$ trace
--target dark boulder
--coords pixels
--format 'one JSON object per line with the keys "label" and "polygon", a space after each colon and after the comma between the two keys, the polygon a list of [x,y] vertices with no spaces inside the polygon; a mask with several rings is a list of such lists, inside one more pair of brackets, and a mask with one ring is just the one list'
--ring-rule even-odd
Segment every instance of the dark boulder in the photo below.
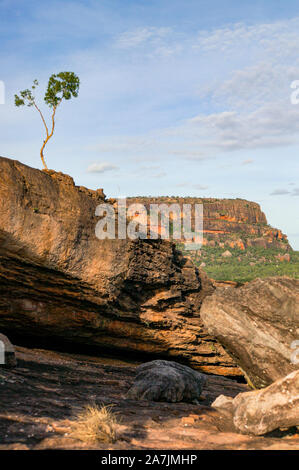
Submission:
{"label": "dark boulder", "polygon": [[207,378],[202,374],[184,365],[175,362],[162,360],[156,360],[140,365],[136,370],[136,377],[133,385],[127,394],[127,398],[138,400],[160,401],[171,402],[184,402],[197,403],[201,396],[202,389]]}

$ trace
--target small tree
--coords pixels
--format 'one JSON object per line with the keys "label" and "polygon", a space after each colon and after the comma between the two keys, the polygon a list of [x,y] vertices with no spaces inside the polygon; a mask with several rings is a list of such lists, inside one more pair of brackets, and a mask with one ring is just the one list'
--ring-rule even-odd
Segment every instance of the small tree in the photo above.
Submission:
{"label": "small tree", "polygon": [[49,79],[47,89],[44,98],[45,103],[52,109],[51,122],[51,130],[50,132],[43,115],[35,100],[34,91],[39,84],[37,80],[34,81],[30,91],[30,89],[26,89],[20,92],[20,96],[15,95],[15,105],[18,107],[26,105],[29,107],[34,106],[40,115],[46,130],[46,137],[40,151],[40,156],[45,169],[47,169],[47,166],[45,162],[43,152],[46,145],[53,135],[55,127],[55,119],[56,111],[63,99],[67,100],[78,96],[80,81],[78,77],[72,72],[61,72],[58,74],[52,74]]}

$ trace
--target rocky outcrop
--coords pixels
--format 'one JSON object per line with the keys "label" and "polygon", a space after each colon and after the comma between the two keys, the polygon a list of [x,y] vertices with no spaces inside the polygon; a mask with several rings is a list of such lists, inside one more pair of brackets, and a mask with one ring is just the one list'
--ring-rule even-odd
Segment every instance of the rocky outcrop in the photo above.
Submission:
{"label": "rocky outcrop", "polygon": [[164,401],[172,403],[178,402],[197,403],[201,398],[202,389],[206,381],[206,377],[202,374],[184,365],[172,361],[156,360],[138,366],[136,370],[136,375],[133,386],[129,390],[127,394],[128,398],[135,400]]}
{"label": "rocky outcrop", "polygon": [[12,338],[18,335],[19,342],[27,336],[46,340],[50,346],[59,341],[64,344],[87,345],[109,353],[113,352],[132,353],[138,356],[166,357],[183,361],[206,372],[224,375],[240,375],[241,371],[219,343],[209,335],[203,326],[199,312],[203,298],[214,290],[210,281],[176,250],[172,243],[159,240],[99,240],[95,235],[95,228],[99,218],[94,215],[97,205],[106,201],[102,190],[93,191],[75,185],[71,177],[52,171],[35,170],[16,161],[0,158],[0,328]]}
{"label": "rocky outcrop", "polygon": [[227,258],[228,257],[232,257],[232,253],[230,251],[226,250],[226,251],[222,253],[222,257]]}
{"label": "rocky outcrop", "polygon": [[[141,203],[149,209],[151,204],[179,204],[181,208],[186,204],[203,204],[203,245],[236,248],[244,250],[248,247],[277,248],[281,249],[283,252],[291,250],[287,237],[281,230],[271,227],[268,223],[265,214],[261,211],[260,204],[242,199],[227,199],[203,198],[171,196],[172,197],[163,196],[159,197],[136,197],[128,198],[128,203]],[[180,241],[184,242],[184,238]]]}
{"label": "rocky outcrop", "polygon": [[264,279],[258,279],[238,288],[233,289],[217,288],[213,294],[204,300],[201,310],[201,316],[206,327],[211,335],[215,336],[245,372],[252,384],[258,388],[266,386],[293,371],[298,369],[298,362],[293,358],[295,350],[291,348],[299,337],[299,280],[292,279],[285,277],[275,277]]}
{"label": "rocky outcrop", "polygon": [[145,450],[154,449],[162,452],[166,449],[182,452],[188,449],[207,450],[299,450],[299,435],[296,429],[281,433],[276,436],[256,436],[241,434],[233,429],[232,420],[210,406],[221,393],[232,398],[242,392],[248,391],[248,387],[231,379],[218,376],[208,375],[204,390],[205,399],[198,404],[194,404],[181,402],[177,403],[131,400],[125,398],[128,389],[132,386],[135,377],[136,359],[96,357],[38,349],[32,349],[16,346],[16,351],[19,368],[13,369],[0,369],[0,413],[0,450],[107,450],[107,442],[75,439],[73,432],[77,425],[77,417],[85,410],[87,405],[107,406],[116,418],[119,424],[116,442],[109,444],[110,451]]}
{"label": "rocky outcrop", "polygon": [[17,364],[15,355],[15,351],[14,347],[6,336],[0,333],[0,367],[11,368],[11,367],[15,367]]}
{"label": "rocky outcrop", "polygon": [[299,369],[285,377],[278,380],[269,386],[261,390],[242,393],[238,394],[235,398],[219,396],[211,406],[221,411],[227,416],[231,415],[235,429],[244,434],[262,435],[279,428],[289,428],[295,426],[299,426]]}
{"label": "rocky outcrop", "polygon": [[234,281],[220,281],[213,279],[211,279],[212,282],[215,287],[235,288],[239,287],[244,284]]}

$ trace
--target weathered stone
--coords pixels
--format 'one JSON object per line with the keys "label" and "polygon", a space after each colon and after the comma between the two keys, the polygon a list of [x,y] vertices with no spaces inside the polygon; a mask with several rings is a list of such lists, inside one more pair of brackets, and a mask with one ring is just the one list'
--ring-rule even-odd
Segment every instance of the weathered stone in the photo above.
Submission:
{"label": "weathered stone", "polygon": [[229,281],[225,280],[219,281],[220,280],[211,279],[212,282],[215,287],[235,288],[243,284],[240,283],[236,281]]}
{"label": "weathered stone", "polygon": [[110,353],[131,352],[138,356],[180,358],[206,372],[224,375],[238,375],[242,374],[228,354],[207,333],[203,327],[199,312],[202,299],[215,290],[210,281],[169,242],[160,240],[127,240],[111,239],[99,240],[94,233],[99,218],[94,215],[97,205],[105,201],[102,190],[92,191],[75,185],[71,177],[51,170],[41,171],[33,169],[16,161],[0,158],[0,327],[11,335],[22,339],[27,336],[38,338],[51,344],[57,342],[91,346]]}
{"label": "weathered stone", "polygon": [[81,441],[74,439],[73,432],[76,416],[83,411],[87,404],[107,405],[119,423],[116,429],[117,440],[109,445],[110,451],[120,451],[154,449],[161,451],[178,449],[182,453],[188,450],[282,450],[299,450],[299,434],[292,430],[280,438],[272,436],[256,436],[241,434],[234,429],[231,421],[210,405],[220,393],[233,397],[241,392],[248,391],[248,386],[225,377],[209,375],[203,391],[205,398],[200,404],[155,402],[123,399],[125,394],[132,384],[135,376],[136,361],[127,358],[123,360],[104,357],[95,357],[36,349],[16,347],[17,358],[23,366],[18,369],[0,369],[0,425],[0,450],[6,450],[28,448],[32,450],[107,450],[107,442],[93,442],[87,439]]}
{"label": "weathered stone", "polygon": [[226,251],[222,253],[222,257],[227,258],[228,257],[232,257],[232,253],[228,250],[226,250]]}
{"label": "weathered stone", "polygon": [[258,279],[236,289],[229,289],[219,288],[210,296],[204,300],[201,310],[201,317],[210,334],[216,337],[239,365],[255,387],[260,388],[268,385],[291,372],[298,369],[298,364],[292,359],[294,352],[291,345],[299,338],[299,280],[292,279],[285,277],[274,277],[265,279]]}
{"label": "weathered stone", "polygon": [[6,368],[14,367],[18,364],[17,363],[15,355],[15,351],[14,347],[6,336],[0,333],[0,367],[8,367]]}
{"label": "weathered stone", "polygon": [[295,426],[299,426],[299,369],[283,378],[278,380],[269,386],[261,390],[242,393],[238,394],[235,398],[227,397],[220,395],[211,406],[223,412],[226,416],[231,415],[235,429],[244,434],[262,435],[279,428],[289,428]]}
{"label": "weathered stone", "polygon": [[138,366],[136,370],[136,377],[133,385],[127,394],[128,398],[136,400],[162,401],[169,402],[182,402],[197,403],[201,396],[202,389],[206,381],[206,377],[202,374],[184,365],[172,361],[156,360]]}
{"label": "weathered stone", "polygon": [[[271,227],[267,222],[266,216],[261,210],[260,205],[254,202],[241,199],[222,199],[210,198],[162,196],[158,197],[136,197],[128,198],[129,202],[145,204],[149,209],[150,204],[160,204],[164,203],[171,204],[179,204],[181,208],[186,204],[203,204],[203,244],[209,246],[218,246],[223,248],[226,245],[232,248],[238,248],[242,250],[250,246],[255,246],[267,248],[278,248],[282,250],[291,250],[287,237],[281,230]],[[186,241],[182,238],[181,242]]]}
{"label": "weathered stone", "polygon": [[223,395],[219,395],[214,402],[210,405],[214,408],[219,409],[220,411],[231,419],[233,419],[234,409],[233,403],[233,399],[234,398]]}

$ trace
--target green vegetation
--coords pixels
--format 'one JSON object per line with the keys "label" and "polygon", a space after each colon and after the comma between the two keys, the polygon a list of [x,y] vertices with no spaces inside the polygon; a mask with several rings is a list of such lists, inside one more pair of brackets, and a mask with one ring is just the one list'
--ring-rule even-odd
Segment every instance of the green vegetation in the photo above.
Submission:
{"label": "green vegetation", "polygon": [[19,107],[27,105],[29,107],[34,107],[39,113],[46,131],[46,136],[40,151],[40,156],[45,169],[47,169],[47,166],[45,162],[43,152],[46,145],[53,135],[55,127],[55,120],[56,110],[63,100],[69,100],[73,97],[77,97],[78,96],[80,81],[78,77],[72,72],[61,72],[58,74],[52,74],[49,79],[47,89],[44,96],[45,103],[52,109],[51,122],[51,130],[47,127],[46,121],[40,109],[36,104],[35,91],[39,84],[37,80],[34,81],[30,91],[30,89],[26,89],[20,92],[20,96],[15,95],[15,105]]}
{"label": "green vegetation", "polygon": [[[179,244],[179,248],[186,256],[191,257],[195,264],[198,266],[205,262],[205,266],[201,268],[206,272],[208,276],[216,280],[228,280],[242,282],[247,282],[259,277],[264,278],[270,276],[289,276],[295,278],[299,278],[299,251],[290,251],[290,261],[280,261],[275,257],[287,253],[283,250],[279,249],[252,247],[243,250],[236,248],[231,248],[227,245],[223,248],[219,247],[203,246],[201,250],[194,252],[184,250],[183,245]],[[232,257],[223,258],[222,253],[228,249],[232,254]]]}

